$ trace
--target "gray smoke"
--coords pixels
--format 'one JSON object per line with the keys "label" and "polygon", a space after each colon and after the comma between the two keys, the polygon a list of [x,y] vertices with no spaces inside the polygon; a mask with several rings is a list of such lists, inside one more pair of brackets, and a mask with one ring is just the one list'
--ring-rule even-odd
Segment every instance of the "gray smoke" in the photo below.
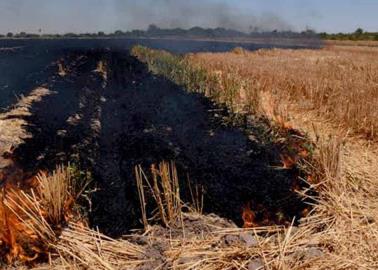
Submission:
{"label": "gray smoke", "polygon": [[255,31],[289,30],[293,28],[280,17],[272,13],[256,14],[249,9],[243,9],[239,1],[236,5],[233,1],[205,0],[68,0],[62,1],[40,0],[0,0],[0,32],[17,31],[36,32],[39,28],[48,33],[61,32],[93,32],[100,31],[111,32],[117,30],[147,29],[150,24],[155,24],[162,28],[190,28],[196,26],[207,28],[213,28],[220,27],[248,32]]}
{"label": "gray smoke", "polygon": [[162,28],[190,28],[196,26],[213,28],[220,27],[248,32],[254,30],[262,31],[283,30],[289,30],[293,28],[282,19],[273,13],[268,13],[256,15],[249,11],[244,11],[235,4],[205,0],[200,1],[196,0],[187,1],[167,0],[162,0],[128,1],[116,0],[115,4],[116,16],[119,25],[127,29],[145,29],[151,24],[155,24]]}

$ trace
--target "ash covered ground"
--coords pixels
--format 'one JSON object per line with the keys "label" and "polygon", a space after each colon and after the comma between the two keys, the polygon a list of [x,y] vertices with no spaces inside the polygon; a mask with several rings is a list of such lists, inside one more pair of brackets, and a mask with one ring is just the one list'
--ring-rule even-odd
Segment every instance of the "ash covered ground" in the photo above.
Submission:
{"label": "ash covered ground", "polygon": [[[303,210],[306,206],[291,188],[300,174],[296,169],[281,169],[280,148],[272,142],[270,126],[261,119],[241,117],[229,113],[226,108],[215,104],[207,98],[199,94],[191,94],[167,79],[151,74],[145,65],[129,54],[128,45],[103,48],[93,40],[93,46],[88,46],[76,41],[67,41],[70,46],[33,48],[39,53],[28,55],[21,52],[30,52],[31,47],[22,47],[6,52],[6,55],[19,54],[19,66],[26,61],[30,66],[24,72],[31,75],[18,86],[23,89],[22,95],[28,95],[27,91],[38,85],[50,90],[50,94],[30,106],[30,115],[10,115],[6,119],[21,118],[26,122],[25,129],[30,136],[21,144],[16,146],[13,157],[19,166],[25,171],[32,173],[42,169],[51,170],[58,164],[74,161],[93,174],[95,191],[89,215],[91,226],[98,226],[102,232],[112,236],[119,236],[141,226],[138,196],[133,168],[141,163],[146,168],[163,160],[174,160],[178,167],[184,201],[189,198],[187,186],[189,182],[205,187],[205,213],[213,213],[242,225],[242,209],[248,203],[254,204],[257,217],[259,222],[285,223]],[[30,62],[39,59],[35,66]],[[201,43],[194,46],[209,46]]]}

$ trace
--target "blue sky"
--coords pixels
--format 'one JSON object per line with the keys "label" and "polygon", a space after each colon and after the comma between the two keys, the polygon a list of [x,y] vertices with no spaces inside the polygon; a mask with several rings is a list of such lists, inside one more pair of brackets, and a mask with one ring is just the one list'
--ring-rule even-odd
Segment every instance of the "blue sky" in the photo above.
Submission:
{"label": "blue sky", "polygon": [[352,32],[358,27],[371,31],[378,31],[378,0],[254,0],[124,0],[0,0],[0,32],[4,33],[9,31],[18,32],[22,31],[37,32],[40,28],[44,33],[87,32],[93,32],[100,31],[111,32],[118,29],[127,30],[138,28],[145,28],[153,22],[164,27],[190,27],[196,25],[207,27],[223,26],[248,30],[252,25],[264,30],[285,29],[302,30],[309,27],[318,31],[339,32]]}

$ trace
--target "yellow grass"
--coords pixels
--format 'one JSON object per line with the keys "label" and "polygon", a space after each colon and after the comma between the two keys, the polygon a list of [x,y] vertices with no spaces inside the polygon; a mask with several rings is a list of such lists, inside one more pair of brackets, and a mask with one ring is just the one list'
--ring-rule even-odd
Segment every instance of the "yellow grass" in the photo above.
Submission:
{"label": "yellow grass", "polygon": [[181,212],[182,204],[181,200],[176,167],[174,162],[168,162],[162,161],[159,166],[153,165],[151,167],[152,180],[149,180],[140,165],[135,167],[135,172],[139,195],[143,221],[145,228],[148,228],[148,222],[146,209],[147,201],[146,203],[145,189],[151,193],[159,213],[159,218],[166,227],[174,226],[181,222]]}
{"label": "yellow grass", "polygon": [[[238,82],[240,88],[230,93],[235,103],[245,105],[260,106],[260,110],[270,110],[269,114],[273,117],[284,117],[286,121],[291,117],[286,113],[294,110],[305,111],[312,111],[319,115],[326,121],[330,121],[334,124],[356,134],[360,134],[369,138],[377,138],[378,134],[378,48],[362,47],[334,47],[321,50],[262,50],[255,52],[213,54],[207,53],[190,56],[191,63],[199,66],[218,76],[221,90],[229,88],[227,84]],[[260,104],[256,103],[256,95],[259,95]]]}
{"label": "yellow grass", "polygon": [[368,40],[360,40],[356,41],[350,40],[326,40],[324,41],[326,45],[330,45],[345,46],[361,46],[378,47],[378,41]]}
{"label": "yellow grass", "polygon": [[39,173],[37,178],[39,185],[39,193],[43,202],[47,205],[47,219],[54,224],[60,224],[64,219],[63,215],[64,213],[64,209],[67,203],[72,195],[69,191],[73,184],[71,174],[68,170],[63,167],[58,166],[55,172],[50,176],[45,173]]}
{"label": "yellow grass", "polygon": [[[231,93],[234,109],[243,111],[247,105],[254,105],[253,109],[277,123],[303,130],[317,143],[316,157],[319,163],[313,169],[318,172],[318,182],[312,184],[319,192],[319,197],[315,198],[317,204],[309,217],[303,220],[298,232],[303,236],[297,239],[290,237],[288,241],[295,246],[302,244],[307,247],[314,245],[323,247],[324,256],[297,267],[286,253],[271,262],[272,269],[377,269],[378,265],[378,182],[377,178],[378,152],[377,134],[378,120],[378,48],[342,46],[344,47],[330,47],[320,50],[263,50],[255,52],[205,53],[188,56],[192,65],[205,69],[218,77],[219,89],[229,90],[230,78],[238,82],[239,88]],[[230,96],[230,93],[220,93],[219,95]]]}

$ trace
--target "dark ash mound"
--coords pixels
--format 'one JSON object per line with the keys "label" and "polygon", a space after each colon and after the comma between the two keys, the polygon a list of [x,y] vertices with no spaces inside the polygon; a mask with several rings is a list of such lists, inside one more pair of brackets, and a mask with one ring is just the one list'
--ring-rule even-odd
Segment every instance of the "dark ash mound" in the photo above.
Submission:
{"label": "dark ash mound", "polygon": [[[284,170],[276,167],[281,166],[279,148],[272,141],[268,124],[253,118],[248,119],[229,114],[227,110],[212,103],[209,99],[197,94],[190,94],[167,79],[150,74],[145,65],[124,51],[85,50],[67,52],[65,59],[66,65],[71,67],[69,73],[64,79],[54,75],[47,84],[48,88],[57,92],[32,108],[33,114],[27,119],[30,124],[29,130],[34,136],[16,151],[19,163],[30,170],[45,168],[52,169],[57,163],[77,160],[82,168],[92,171],[98,190],[93,197],[93,206],[90,215],[91,223],[107,234],[117,236],[127,233],[131,228],[140,227],[139,201],[133,171],[134,166],[140,164],[146,167],[163,160],[175,160],[181,177],[183,198],[188,199],[187,174],[193,182],[205,187],[205,212],[234,220],[238,225],[242,225],[241,215],[242,207],[249,201],[257,211],[257,219],[262,223],[267,217],[272,222],[283,223],[298,215],[305,206],[301,199],[291,189],[299,174],[296,169]],[[107,65],[107,81],[94,71],[100,59]]]}

